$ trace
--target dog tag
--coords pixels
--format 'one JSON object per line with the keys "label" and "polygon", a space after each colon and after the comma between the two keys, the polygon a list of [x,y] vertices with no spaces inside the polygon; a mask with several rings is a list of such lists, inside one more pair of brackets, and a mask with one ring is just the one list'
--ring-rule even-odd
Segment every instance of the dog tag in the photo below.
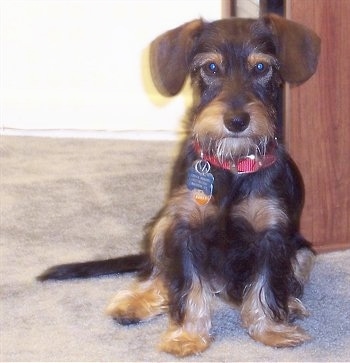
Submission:
{"label": "dog tag", "polygon": [[210,166],[209,162],[202,160],[197,160],[193,165],[188,171],[187,180],[187,188],[193,192],[192,194],[195,201],[200,205],[206,205],[210,200],[212,196],[214,180],[213,176],[210,172]]}

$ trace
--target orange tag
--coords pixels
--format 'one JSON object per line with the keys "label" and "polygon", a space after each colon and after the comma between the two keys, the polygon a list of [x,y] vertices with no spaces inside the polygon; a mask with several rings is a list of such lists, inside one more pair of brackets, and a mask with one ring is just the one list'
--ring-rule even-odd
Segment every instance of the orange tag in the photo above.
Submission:
{"label": "orange tag", "polygon": [[193,197],[197,204],[201,206],[207,205],[211,198],[211,195],[209,195],[205,194],[202,190],[195,189],[194,191],[193,189]]}

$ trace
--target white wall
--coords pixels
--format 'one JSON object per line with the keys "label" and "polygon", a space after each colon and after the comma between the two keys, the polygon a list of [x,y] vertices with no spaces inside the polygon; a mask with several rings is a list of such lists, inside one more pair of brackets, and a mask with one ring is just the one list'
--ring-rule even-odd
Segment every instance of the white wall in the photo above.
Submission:
{"label": "white wall", "polygon": [[169,99],[163,98],[157,94],[151,83],[147,70],[147,45],[159,34],[184,22],[201,16],[209,20],[221,18],[221,0],[52,0],[1,0],[1,127],[3,131],[7,129],[22,129],[125,130],[176,130],[184,113],[187,98],[182,95]]}

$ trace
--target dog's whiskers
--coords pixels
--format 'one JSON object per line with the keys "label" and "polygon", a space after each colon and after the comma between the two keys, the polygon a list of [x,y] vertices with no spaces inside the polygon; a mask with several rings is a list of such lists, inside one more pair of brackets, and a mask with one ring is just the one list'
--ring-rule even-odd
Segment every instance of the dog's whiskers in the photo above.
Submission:
{"label": "dog's whiskers", "polygon": [[256,150],[258,155],[263,156],[265,156],[267,151],[267,146],[269,142],[270,139],[266,136],[265,136],[260,139],[260,140],[256,145]]}

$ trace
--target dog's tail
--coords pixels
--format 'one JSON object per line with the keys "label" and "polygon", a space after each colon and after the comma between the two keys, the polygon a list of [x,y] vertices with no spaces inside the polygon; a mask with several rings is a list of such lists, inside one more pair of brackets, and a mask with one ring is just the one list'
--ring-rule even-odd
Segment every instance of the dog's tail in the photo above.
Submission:
{"label": "dog's tail", "polygon": [[53,280],[64,280],[78,278],[88,278],[121,273],[132,272],[136,272],[142,270],[148,262],[148,254],[138,254],[136,255],[129,255],[112,259],[89,261],[85,262],[71,263],[52,266],[35,278],[40,281]]}

